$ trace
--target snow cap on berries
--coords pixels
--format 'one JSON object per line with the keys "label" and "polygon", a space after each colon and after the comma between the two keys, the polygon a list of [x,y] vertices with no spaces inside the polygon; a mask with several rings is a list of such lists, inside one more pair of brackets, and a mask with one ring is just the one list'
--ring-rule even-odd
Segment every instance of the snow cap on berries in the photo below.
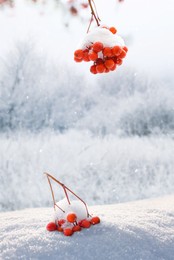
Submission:
{"label": "snow cap on berries", "polygon": [[85,206],[81,201],[75,200],[71,201],[71,203],[70,205],[65,197],[64,199],[56,203],[60,208],[64,210],[64,212],[60,210],[60,209],[56,207],[56,212],[55,210],[54,215],[53,217],[55,221],[59,219],[66,219],[67,215],[72,212],[74,212],[75,213],[77,217],[77,221],[83,219],[85,219],[87,216],[87,212]]}
{"label": "snow cap on berries", "polygon": [[111,47],[116,45],[123,46],[125,45],[124,41],[119,35],[115,34],[114,34],[108,29],[104,27],[100,26],[95,28],[86,34],[86,35],[82,41],[79,46],[79,49],[85,49],[91,45],[91,43],[94,43],[99,41],[102,42],[105,47]]}

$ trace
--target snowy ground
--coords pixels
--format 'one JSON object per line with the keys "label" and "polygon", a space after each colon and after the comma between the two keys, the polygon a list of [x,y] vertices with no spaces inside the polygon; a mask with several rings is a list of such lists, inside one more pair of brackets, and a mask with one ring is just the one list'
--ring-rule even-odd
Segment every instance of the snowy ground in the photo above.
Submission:
{"label": "snowy ground", "polygon": [[122,204],[99,206],[93,206],[89,208],[92,214],[96,214],[101,217],[101,224],[92,227],[75,234],[71,237],[66,237],[57,232],[49,233],[45,228],[46,224],[48,223],[53,212],[51,208],[28,209],[0,214],[0,232],[1,236],[0,245],[0,259],[67,259],[76,260],[99,259],[103,260],[107,259],[120,260],[130,259],[135,260],[147,260],[151,259],[156,260],[173,260],[174,250],[174,196],[168,196],[157,199],[154,199]]}

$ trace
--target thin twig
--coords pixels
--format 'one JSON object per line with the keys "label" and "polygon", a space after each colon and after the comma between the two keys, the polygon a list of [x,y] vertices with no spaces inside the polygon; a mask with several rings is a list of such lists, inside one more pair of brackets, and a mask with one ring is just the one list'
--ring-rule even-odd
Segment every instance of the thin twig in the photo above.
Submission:
{"label": "thin twig", "polygon": [[[88,0],[88,1],[91,11],[92,16],[95,18],[97,25],[98,26],[100,26],[99,20],[100,20],[97,16],[99,15],[96,15],[96,14],[92,5],[92,4],[91,0]],[[94,4],[94,1],[93,2]],[[96,9],[96,8],[95,7],[95,9]]]}
{"label": "thin twig", "polygon": [[[43,173],[46,174],[49,181],[50,186],[52,194],[53,200],[55,204],[54,203],[54,207],[56,206],[58,207],[56,203],[55,202],[54,194],[53,191],[49,178],[51,178],[52,179],[60,185],[61,185],[65,193],[68,203],[70,204],[70,202],[67,192],[67,190],[71,193],[82,202],[85,206],[87,213],[87,217],[89,217],[90,216],[86,203],[77,195],[71,190],[66,186],[51,175],[47,173]],[[63,211],[62,208],[61,210]]]}
{"label": "thin twig", "polygon": [[99,17],[96,5],[94,1],[95,0],[92,0],[95,10],[98,21],[101,21]]}
{"label": "thin twig", "polygon": [[47,176],[48,181],[51,191],[53,201],[54,205],[54,211],[56,206],[57,207],[61,210],[61,211],[65,213],[65,211],[57,205],[55,199],[53,190],[51,182],[49,178],[49,175],[46,173],[45,173]]}
{"label": "thin twig", "polygon": [[87,34],[89,32],[93,19],[93,15],[92,13],[89,25],[87,30]]}

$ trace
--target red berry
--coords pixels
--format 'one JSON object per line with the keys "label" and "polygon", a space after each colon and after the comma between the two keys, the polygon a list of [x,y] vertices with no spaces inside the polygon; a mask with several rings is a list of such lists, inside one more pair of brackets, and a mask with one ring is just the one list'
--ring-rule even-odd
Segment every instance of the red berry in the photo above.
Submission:
{"label": "red berry", "polygon": [[81,227],[85,228],[89,228],[91,226],[90,221],[86,220],[83,220],[81,223]]}
{"label": "red berry", "polygon": [[98,64],[100,65],[96,65],[96,69],[97,73],[104,73],[106,69],[104,65],[102,64]]}
{"label": "red berry", "polygon": [[47,224],[46,229],[49,231],[55,231],[57,228],[56,224],[53,222],[51,222]]}
{"label": "red berry", "polygon": [[118,58],[116,64],[120,66],[120,64],[121,66],[123,62],[122,59]]}
{"label": "red berry", "polygon": [[93,45],[93,49],[95,52],[99,52],[103,50],[103,44],[100,42],[95,42]]}
{"label": "red berry", "polygon": [[122,59],[126,57],[126,50],[125,52],[122,48],[122,51],[120,55],[119,54],[118,58]]}
{"label": "red berry", "polygon": [[112,48],[112,52],[115,56],[119,56],[121,54],[122,50],[123,49],[119,46],[115,46]]}
{"label": "red berry", "polygon": [[78,224],[81,228],[82,226],[81,225],[84,220],[85,220],[87,219],[83,219],[79,221]]}
{"label": "red berry", "polygon": [[74,57],[77,59],[83,59],[83,54],[84,56],[83,51],[84,50],[79,49],[74,52]]}
{"label": "red berry", "polygon": [[93,51],[89,52],[89,58],[91,61],[95,61],[98,57],[97,53]]}
{"label": "red berry", "polygon": [[109,30],[114,34],[116,34],[117,31],[115,27],[110,27]]}
{"label": "red berry", "polygon": [[103,50],[103,55],[106,57],[112,57],[113,56],[112,51],[110,47],[105,47]]}
{"label": "red berry", "polygon": [[71,228],[65,228],[63,231],[64,235],[66,236],[70,236],[74,233],[73,232]]}
{"label": "red berry", "polygon": [[117,65],[115,63],[114,65],[110,70],[110,71],[114,71],[116,69]]}
{"label": "red berry", "polygon": [[67,218],[67,221],[71,223],[74,223],[76,221],[77,217],[75,213],[69,213],[66,218]]}
{"label": "red berry", "polygon": [[105,61],[104,64],[107,69],[111,69],[115,64],[115,62],[111,59],[109,59]]}
{"label": "red berry", "polygon": [[100,223],[100,219],[97,215],[96,217],[92,217],[91,221],[90,222],[94,225]]}
{"label": "red berry", "polygon": [[77,225],[73,227],[72,230],[73,232],[77,232],[81,231],[81,229],[80,225]]}
{"label": "red berry", "polygon": [[89,56],[89,51],[88,50],[84,50],[83,53],[84,53],[83,60],[83,61],[88,62],[90,61]]}
{"label": "red berry", "polygon": [[96,67],[96,65],[92,65],[90,68],[90,72],[94,74],[97,74]]}

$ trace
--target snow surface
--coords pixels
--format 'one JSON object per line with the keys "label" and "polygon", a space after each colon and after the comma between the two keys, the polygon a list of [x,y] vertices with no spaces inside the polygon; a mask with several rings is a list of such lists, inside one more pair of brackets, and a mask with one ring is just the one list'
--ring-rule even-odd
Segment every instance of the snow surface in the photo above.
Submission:
{"label": "snow surface", "polygon": [[120,260],[130,259],[131,260],[147,260],[151,259],[156,260],[172,260],[174,253],[174,195],[161,198],[122,204],[99,206],[93,206],[89,208],[91,213],[100,216],[101,223],[88,229],[84,229],[79,233],[74,233],[72,237],[65,237],[62,233],[46,231],[45,227],[48,222],[53,209],[47,208],[25,209],[25,210],[3,213],[0,214],[0,232],[1,236],[0,243],[0,259],[65,259],[78,260],[99,259],[103,260],[107,259]]}

